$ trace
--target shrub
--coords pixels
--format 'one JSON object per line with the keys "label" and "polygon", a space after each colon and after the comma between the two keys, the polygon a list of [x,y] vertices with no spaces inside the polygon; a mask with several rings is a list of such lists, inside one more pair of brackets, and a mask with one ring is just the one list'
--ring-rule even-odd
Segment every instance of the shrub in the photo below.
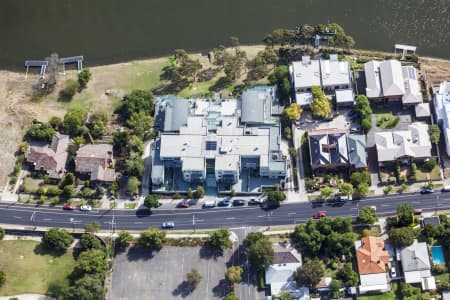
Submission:
{"label": "shrub", "polygon": [[70,79],[68,80],[67,80],[65,84],[65,88],[60,91],[59,95],[59,99],[64,101],[68,101],[72,100],[73,96],[76,94],[79,89],[79,84],[77,81]]}
{"label": "shrub", "polygon": [[0,227],[0,240],[2,240],[4,238],[5,234],[6,233],[4,228]]}

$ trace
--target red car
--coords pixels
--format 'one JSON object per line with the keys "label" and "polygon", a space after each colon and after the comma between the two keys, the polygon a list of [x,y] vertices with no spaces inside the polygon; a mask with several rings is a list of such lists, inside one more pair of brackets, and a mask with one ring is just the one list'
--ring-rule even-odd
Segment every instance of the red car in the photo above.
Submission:
{"label": "red car", "polygon": [[314,219],[319,219],[325,217],[326,217],[326,212],[322,211],[320,211],[313,214],[313,216]]}
{"label": "red car", "polygon": [[74,210],[77,208],[74,206],[69,204],[65,204],[63,207],[64,210]]}
{"label": "red car", "polygon": [[182,201],[177,204],[177,208],[189,208],[190,206],[189,202],[187,201]]}

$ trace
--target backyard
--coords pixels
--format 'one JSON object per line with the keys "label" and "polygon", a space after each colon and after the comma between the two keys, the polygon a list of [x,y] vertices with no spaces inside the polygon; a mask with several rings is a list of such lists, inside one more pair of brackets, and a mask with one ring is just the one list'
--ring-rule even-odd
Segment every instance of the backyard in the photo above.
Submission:
{"label": "backyard", "polygon": [[45,294],[50,284],[68,276],[72,271],[75,263],[71,250],[61,256],[54,256],[47,254],[42,254],[36,251],[39,242],[26,240],[16,241],[0,241],[0,269],[6,273],[6,282],[4,286],[0,288],[0,295],[15,295],[25,293],[30,293]]}
{"label": "backyard", "polygon": [[373,111],[376,117],[376,125],[381,128],[384,129],[391,129],[396,127],[399,123],[400,119],[398,116],[394,116],[391,111],[384,107],[377,107],[379,106],[375,107]]}

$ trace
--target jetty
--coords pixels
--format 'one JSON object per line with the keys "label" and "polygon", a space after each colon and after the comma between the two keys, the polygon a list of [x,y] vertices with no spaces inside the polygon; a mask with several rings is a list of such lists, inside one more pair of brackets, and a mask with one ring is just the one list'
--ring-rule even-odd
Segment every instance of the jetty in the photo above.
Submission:
{"label": "jetty", "polygon": [[27,75],[30,67],[39,67],[41,68],[40,73],[40,78],[44,78],[46,69],[48,65],[48,61],[31,60],[27,60],[26,62],[25,60],[26,74],[25,78],[27,78]]}

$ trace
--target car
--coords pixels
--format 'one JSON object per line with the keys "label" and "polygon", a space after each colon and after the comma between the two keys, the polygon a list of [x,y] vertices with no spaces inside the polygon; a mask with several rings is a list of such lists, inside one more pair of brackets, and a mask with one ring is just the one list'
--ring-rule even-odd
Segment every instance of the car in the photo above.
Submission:
{"label": "car", "polygon": [[241,206],[245,205],[245,201],[241,199],[235,199],[234,201],[233,199],[232,205],[235,206]]}
{"label": "car", "polygon": [[220,207],[230,207],[231,205],[231,201],[229,200],[222,200],[218,202],[217,206]]}
{"label": "car", "polygon": [[260,199],[256,198],[252,198],[248,201],[248,205],[260,205],[264,202]]}
{"label": "car", "polygon": [[390,269],[391,277],[392,278],[396,278],[397,276],[395,267],[393,267]]}
{"label": "car", "polygon": [[434,193],[434,190],[433,189],[428,187],[429,188],[424,188],[419,192],[422,194],[427,194]]}
{"label": "car", "polygon": [[203,208],[212,208],[216,207],[216,201],[212,200],[208,200],[210,201],[205,201],[204,205],[203,203]]}
{"label": "car", "polygon": [[373,205],[371,206],[370,207],[376,212],[377,211],[377,207]]}
{"label": "car", "polygon": [[315,212],[313,215],[314,220],[315,219],[319,219],[325,217],[326,217],[326,212],[324,211],[317,211],[319,212]]}
{"label": "car", "polygon": [[415,209],[414,210],[414,215],[421,215],[422,213],[422,209],[418,208],[417,208]]}
{"label": "car", "polygon": [[161,228],[166,229],[173,228],[175,225],[173,221],[166,221],[168,222],[163,222],[161,226]]}
{"label": "car", "polygon": [[93,208],[89,205],[83,205],[79,207],[80,211],[91,211],[92,209]]}
{"label": "car", "polygon": [[177,208],[189,208],[190,206],[189,202],[184,200],[182,201],[177,204]]}
{"label": "car", "polygon": [[450,192],[450,186],[444,186],[441,191],[444,192]]}
{"label": "car", "polygon": [[74,210],[77,208],[74,206],[69,204],[65,204],[63,207],[64,210]]}

